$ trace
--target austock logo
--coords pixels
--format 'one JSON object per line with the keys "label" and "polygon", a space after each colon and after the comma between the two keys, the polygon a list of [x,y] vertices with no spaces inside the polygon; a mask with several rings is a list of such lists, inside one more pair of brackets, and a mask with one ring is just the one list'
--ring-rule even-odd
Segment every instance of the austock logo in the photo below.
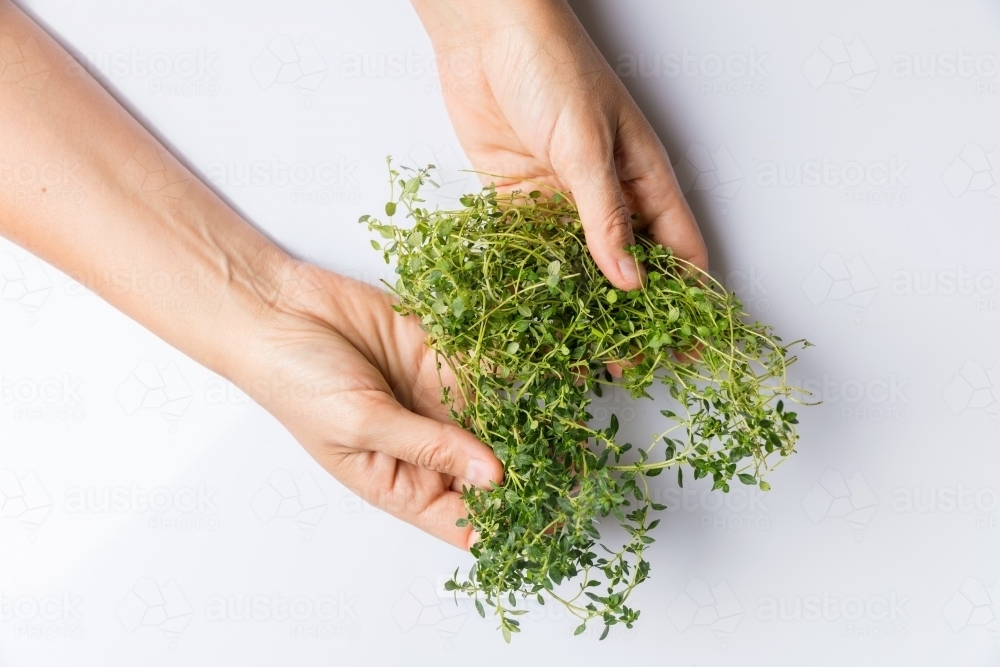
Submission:
{"label": "austock logo", "polygon": [[14,248],[10,250],[0,250],[0,300],[18,304],[29,317],[29,321],[33,324],[39,310],[46,302],[52,290],[52,283],[44,267],[38,259],[22,250]]}
{"label": "austock logo", "polygon": [[203,482],[190,486],[145,488],[134,482],[127,486],[91,488],[75,487],[67,489],[62,506],[68,514],[116,514],[131,513],[147,516],[147,526],[152,530],[188,531],[193,530],[217,530],[220,524],[219,511],[215,503],[218,488],[210,487]]}
{"label": "austock logo", "polygon": [[964,48],[959,48],[956,52],[928,53],[898,53],[893,55],[890,72],[894,78],[916,78],[920,79],[937,78],[952,78],[957,75],[962,78],[967,79],[976,76],[983,78],[992,78],[997,75],[1000,59],[995,53],[983,53],[975,55],[967,54]]}
{"label": "austock logo", "polygon": [[239,405],[246,405],[252,403],[252,399],[236,385],[228,380],[221,378],[214,378],[206,383],[203,397],[206,403],[212,405],[222,405],[226,404]]}
{"label": "austock logo", "polygon": [[34,38],[30,37],[22,43],[18,43],[14,38],[6,35],[0,35],[0,81],[15,83],[24,91],[31,93],[39,93],[44,87],[53,70]]}
{"label": "austock logo", "polygon": [[[437,634],[443,642],[445,649],[450,650],[454,647],[454,639],[467,622],[477,622],[481,620],[472,599],[463,593],[450,592],[445,589],[445,584],[453,575],[438,575],[435,584],[423,577],[416,577],[407,589],[395,602],[389,612],[402,633],[418,633]],[[550,630],[545,631],[561,636],[574,637],[580,624],[580,619],[571,613],[564,605],[552,600],[544,604],[539,604],[534,596],[517,602],[517,608],[524,614],[518,617],[523,625],[545,624]],[[605,639],[629,639],[635,635],[637,628],[627,628],[622,625],[613,626]],[[584,634],[597,641],[604,632],[604,627],[599,623],[590,623]],[[491,619],[491,607],[484,606],[487,622]]]}
{"label": "austock logo", "polygon": [[627,53],[620,54],[615,60],[615,71],[621,79],[638,78],[690,79],[700,81],[699,88],[701,93],[734,96],[762,96],[770,93],[766,63],[769,54],[752,47],[745,52],[696,54],[685,48],[681,52]]}
{"label": "austock logo", "polygon": [[908,270],[896,270],[891,277],[890,293],[897,297],[965,297],[977,314],[995,314],[1000,312],[1000,302],[995,295],[1000,289],[1000,275],[991,270],[969,271],[962,264],[955,268]]}
{"label": "austock logo", "polygon": [[944,171],[943,178],[946,186],[953,196],[957,198],[968,193],[980,192],[988,196],[993,203],[997,204],[1000,193],[1000,146],[989,152],[978,144],[967,143],[957,157]]}
{"label": "austock logo", "polygon": [[77,175],[83,162],[71,162],[64,160],[50,160],[39,162],[28,160],[14,162],[0,161],[0,184],[13,198],[16,203],[45,206],[74,204],[78,205],[84,202],[83,184]]}
{"label": "austock logo", "polygon": [[400,630],[405,633],[418,628],[432,628],[444,641],[447,648],[451,648],[451,644],[469,616],[469,604],[457,604],[453,594],[444,592],[443,586],[436,588],[429,580],[417,577],[393,606],[390,613]]}
{"label": "austock logo", "polygon": [[816,307],[826,302],[843,302],[855,313],[863,313],[872,302],[879,288],[879,283],[861,254],[855,254],[853,258],[846,260],[839,253],[827,252],[802,283],[802,288],[810,302]]}
{"label": "austock logo", "polygon": [[732,202],[744,180],[744,176],[735,160],[725,145],[721,145],[714,151],[699,143],[693,143],[674,167],[677,178],[682,191],[686,195],[693,193],[704,193],[721,206],[724,214]]}
{"label": "austock logo", "polygon": [[316,162],[301,160],[287,162],[277,157],[246,161],[213,161],[206,165],[206,177],[218,186],[226,188],[248,187],[257,188],[274,187],[288,190],[291,204],[356,204],[361,200],[360,188],[355,172],[359,165],[358,161],[348,161],[347,156],[340,156],[334,160],[323,160]]}
{"label": "austock logo", "polygon": [[153,144],[141,143],[133,152],[119,174],[122,185],[140,197],[163,203],[169,212],[173,213],[177,211],[193,181],[189,174],[176,165],[174,159],[164,151]]}
{"label": "austock logo", "polygon": [[284,35],[274,35],[270,42],[260,53],[251,65],[251,74],[263,90],[282,84],[291,86],[304,94],[313,94],[318,90],[326,76],[328,69],[325,61],[310,38],[305,36],[297,42]]}
{"label": "austock logo", "polygon": [[195,96],[215,96],[220,92],[219,76],[213,65],[220,54],[201,48],[174,53],[146,53],[134,47],[127,52],[99,53],[86,54],[82,63],[73,63],[68,70],[69,76],[79,76],[85,71],[96,76],[104,76],[114,80],[134,79],[148,81],[148,92],[157,95],[188,97]]}
{"label": "austock logo", "polygon": [[117,606],[115,613],[125,631],[131,633],[144,628],[154,628],[160,631],[171,649],[176,649],[180,634],[185,630],[193,615],[193,609],[176,581],[172,579],[160,587],[152,578],[144,577],[138,580],[133,588]]}
{"label": "austock logo", "polygon": [[438,186],[429,192],[449,203],[457,202],[463,194],[478,192],[482,186],[480,182],[460,153],[450,144],[445,144],[436,148],[421,142],[415,144],[400,164],[413,169],[419,169],[431,165],[435,167],[431,174],[431,178]]}
{"label": "austock logo", "polygon": [[953,414],[957,416],[971,410],[982,410],[995,422],[1000,411],[1000,363],[996,363],[989,370],[980,362],[971,360],[966,362],[958,373],[944,389],[943,398]]}
{"label": "austock logo", "polygon": [[342,591],[332,595],[303,595],[287,596],[277,591],[273,591],[268,594],[250,594],[213,595],[207,598],[205,604],[205,619],[210,622],[221,623],[274,623],[287,625],[290,638],[308,640],[342,638],[355,639],[360,636],[359,617],[355,609],[359,596],[349,595]]}
{"label": "austock logo", "polygon": [[59,377],[35,378],[26,377],[14,378],[0,374],[0,405],[13,405],[13,417],[15,421],[45,422],[79,422],[85,418],[84,402],[80,392],[83,380],[63,372]]}
{"label": "austock logo", "polygon": [[809,400],[822,402],[826,406],[839,407],[841,418],[845,420],[881,422],[882,421],[907,421],[911,416],[907,391],[910,380],[894,373],[884,376],[861,378],[836,379],[827,374],[820,378],[795,379],[791,384],[809,393]]}
{"label": "austock logo", "polygon": [[978,578],[968,577],[944,606],[943,613],[946,621],[954,632],[960,632],[967,628],[980,628],[986,630],[995,643],[1000,629],[1000,586],[996,583],[988,585]]}
{"label": "austock logo", "polygon": [[[342,54],[338,70],[339,77],[358,79],[356,78],[375,79],[388,78],[397,79],[406,78],[419,79],[423,78],[438,79],[437,59],[432,51],[418,52],[409,46],[405,51],[385,52],[350,52]],[[453,60],[449,63],[454,66],[457,62]]]}
{"label": "austock logo", "polygon": [[730,531],[767,530],[770,526],[770,511],[765,502],[765,493],[757,487],[739,486],[724,494],[714,492],[709,488],[701,489],[683,488],[664,488],[658,487],[651,489],[651,500],[666,505],[668,513],[700,514],[700,525],[703,530],[726,530]]}
{"label": "austock logo", "polygon": [[892,591],[885,595],[858,595],[836,596],[827,591],[821,593],[797,595],[764,596],[758,599],[755,614],[756,619],[762,622],[813,622],[840,623],[840,636],[845,639],[906,639],[912,635],[907,609],[909,598]]}
{"label": "austock logo", "polygon": [[994,53],[967,53],[963,47],[953,52],[909,53],[897,53],[892,56],[890,74],[897,79],[910,79],[929,80],[958,78],[974,82],[973,89],[977,95],[996,95],[1000,89],[996,77],[1000,68],[1000,57]]}
{"label": "austock logo", "polygon": [[844,85],[855,98],[857,106],[861,106],[863,94],[871,87],[878,73],[879,68],[874,58],[860,37],[856,36],[849,42],[837,36],[827,34],[803,65],[802,72],[814,90],[829,85]]}
{"label": "austock logo", "polygon": [[[150,360],[141,360],[118,388],[115,394],[116,399],[127,415],[132,416],[141,411],[153,411],[161,413],[167,419],[176,422],[185,412],[193,397],[192,391],[177,367],[174,363],[169,363],[159,368]],[[170,430],[175,430],[177,425],[172,425]]]}
{"label": "austock logo", "polygon": [[910,188],[911,184],[906,175],[910,163],[893,156],[885,160],[851,160],[844,162],[833,161],[827,155],[819,158],[804,160],[761,161],[756,167],[755,183],[760,187],[809,188],[841,188],[841,202],[845,204],[869,204],[873,205],[908,204],[912,199]]}
{"label": "austock logo", "polygon": [[85,636],[84,617],[79,609],[84,598],[67,590],[57,594],[37,595],[13,594],[5,590],[0,590],[0,623],[10,625],[14,639],[43,640],[73,639],[78,640]]}
{"label": "austock logo", "polygon": [[975,296],[985,297],[995,294],[1000,286],[1000,278],[996,272],[990,270],[976,271],[966,271],[964,266],[959,265],[956,269],[922,270],[898,270],[892,273],[890,291],[894,296]]}
{"label": "austock logo", "polygon": [[34,539],[35,533],[47,517],[52,505],[51,498],[34,471],[29,471],[21,477],[9,469],[0,469],[0,518],[16,520],[29,532],[29,539]]}
{"label": "austock logo", "polygon": [[855,539],[859,541],[863,538],[861,531],[870,523],[879,506],[879,501],[866,480],[859,471],[848,477],[835,470],[827,469],[812,489],[802,500],[801,505],[813,524],[819,524],[831,519],[841,519],[855,530]]}
{"label": "austock logo", "polygon": [[769,290],[766,283],[770,272],[755,265],[750,265],[746,270],[738,269],[729,271],[723,274],[710,270],[710,274],[724,286],[726,290],[735,294],[739,297],[745,308],[749,308],[756,312],[765,312],[769,311],[770,302],[768,298]]}
{"label": "austock logo", "polygon": [[970,526],[980,530],[986,529],[996,530],[1000,525],[1000,521],[995,513],[1000,505],[1000,491],[993,487],[976,487],[960,482],[953,486],[931,487],[902,487],[894,489],[891,494],[890,507],[892,512],[900,514],[950,514],[959,513],[971,516],[973,520]]}
{"label": "austock logo", "polygon": [[294,522],[304,531],[303,538],[307,541],[311,539],[311,532],[318,524],[327,510],[328,502],[322,491],[308,472],[304,472],[297,478],[284,469],[275,469],[251,500],[251,508],[261,522],[265,524],[278,520]]}
{"label": "austock logo", "polygon": [[744,614],[744,609],[727,582],[723,579],[713,586],[703,579],[693,577],[678,596],[672,601],[667,610],[668,617],[678,632],[685,632],[694,627],[703,628],[712,632],[721,642],[722,648],[726,648],[728,641],[736,630]]}

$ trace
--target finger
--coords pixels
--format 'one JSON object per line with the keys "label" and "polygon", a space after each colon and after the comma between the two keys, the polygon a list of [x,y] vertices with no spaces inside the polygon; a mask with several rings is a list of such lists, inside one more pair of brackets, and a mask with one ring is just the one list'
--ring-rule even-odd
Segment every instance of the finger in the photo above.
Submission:
{"label": "finger", "polygon": [[418,514],[412,517],[403,516],[399,517],[426,532],[459,548],[468,550],[480,537],[469,522],[463,526],[456,525],[459,519],[468,517],[469,511],[460,493],[453,491],[445,491],[435,498]]}
{"label": "finger", "polygon": [[355,452],[329,459],[330,468],[343,483],[372,505],[434,536],[462,549],[468,549],[472,542],[472,525],[457,526],[458,519],[467,518],[469,513],[460,493],[448,488],[447,479],[442,475],[379,452]]}
{"label": "finger", "polygon": [[620,359],[616,361],[607,362],[606,367],[609,373],[615,378],[622,379],[624,369],[633,367],[638,364],[643,363],[644,355],[640,353],[631,358]]}
{"label": "finger", "polygon": [[643,266],[624,249],[635,242],[630,215],[621,189],[614,162],[613,137],[602,137],[603,129],[596,128],[589,132],[573,131],[574,138],[581,136],[581,146],[576,147],[571,160],[563,164],[556,161],[556,175],[569,188],[579,211],[588,247],[599,269],[615,287],[627,290],[641,287],[645,274]]}
{"label": "finger", "polygon": [[468,544],[467,548],[471,548],[474,544],[480,540],[481,536],[477,531],[473,530],[470,533],[468,540]]}
{"label": "finger", "polygon": [[490,449],[468,432],[451,423],[446,423],[415,414],[401,405],[390,395],[381,391],[354,392],[354,418],[347,428],[350,445],[359,449],[381,452],[424,469],[464,479],[469,485],[485,488],[501,483],[503,478],[503,466]]}
{"label": "finger", "polygon": [[619,133],[622,158],[620,162],[620,170],[624,195],[632,211],[638,214],[641,225],[655,242],[672,249],[676,256],[693,264],[704,271],[708,271],[708,257],[704,241],[692,212],[681,190],[665,149],[657,136],[638,108],[624,114]]}
{"label": "finger", "polygon": [[[414,525],[418,528],[461,549],[468,550],[474,541],[473,537],[474,531],[470,523],[463,526],[457,526],[458,520],[469,516],[469,511],[460,493],[448,490],[443,492],[434,498],[420,511],[409,516],[405,515],[397,515],[397,517]],[[420,473],[428,474],[429,471],[424,470]]]}

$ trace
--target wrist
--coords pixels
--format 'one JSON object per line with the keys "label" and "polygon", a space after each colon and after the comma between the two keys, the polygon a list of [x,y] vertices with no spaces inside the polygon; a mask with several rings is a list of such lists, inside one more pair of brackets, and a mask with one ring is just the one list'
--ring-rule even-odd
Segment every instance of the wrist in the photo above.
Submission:
{"label": "wrist", "polygon": [[480,44],[503,28],[517,24],[545,24],[549,18],[565,13],[575,17],[564,0],[453,0],[410,0],[434,45],[436,51],[440,52],[457,46]]}
{"label": "wrist", "polygon": [[275,296],[266,307],[255,314],[254,320],[236,354],[225,356],[225,370],[217,369],[249,396],[281,419],[290,409],[299,410],[303,401],[352,388],[352,379],[339,364],[329,365],[329,349],[349,345],[379,370],[399,366],[392,363],[395,353],[394,338],[400,317],[392,309],[393,300],[390,295],[369,285],[286,256],[277,266],[277,280],[266,283]]}
{"label": "wrist", "polygon": [[250,373],[265,366],[273,343],[270,334],[283,313],[289,312],[288,296],[298,262],[268,240],[260,239],[258,244],[236,251],[224,251],[208,270],[213,279],[205,281],[209,286],[201,302],[206,313],[196,321],[187,323],[185,328],[204,333],[186,339],[189,349],[180,349],[207,367],[238,384]]}

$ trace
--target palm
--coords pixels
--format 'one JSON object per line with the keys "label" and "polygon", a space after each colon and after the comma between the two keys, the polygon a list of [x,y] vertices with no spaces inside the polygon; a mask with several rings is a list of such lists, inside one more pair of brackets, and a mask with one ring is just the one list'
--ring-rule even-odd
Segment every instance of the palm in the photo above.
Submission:
{"label": "palm", "polygon": [[635,286],[618,268],[625,256],[622,247],[632,241],[630,216],[636,215],[635,225],[685,259],[707,270],[707,253],[695,220],[678,186],[665,149],[632,98],[582,30],[567,24],[564,33],[540,36],[519,24],[499,30],[485,44],[453,43],[442,51],[441,83],[448,112],[462,146],[485,185],[494,182],[501,189],[545,190],[538,183],[572,194],[579,207],[589,247],[599,267],[618,287]]}
{"label": "palm", "polygon": [[282,316],[272,329],[277,359],[271,367],[280,369],[274,381],[289,390],[280,393],[288,399],[272,396],[265,404],[325,469],[366,501],[465,549],[469,545],[470,529],[455,527],[455,521],[467,514],[460,493],[463,481],[434,470],[434,460],[419,466],[391,455],[406,443],[396,442],[400,436],[419,435],[387,431],[386,421],[393,404],[442,423],[448,423],[448,410],[441,402],[441,381],[453,381],[447,366],[437,371],[434,353],[424,344],[425,335],[414,317],[399,317],[391,308],[391,299],[380,291],[312,267],[304,267],[288,290],[296,293],[296,303],[308,317],[292,313]]}
{"label": "palm", "polygon": [[544,183],[557,190],[568,190],[553,167],[547,149],[557,129],[558,109],[545,90],[537,90],[534,99],[519,99],[518,104],[508,108],[502,106],[494,91],[518,87],[506,71],[519,70],[518,78],[540,80],[548,76],[542,72],[527,72],[515,63],[506,68],[494,75],[484,65],[460,76],[447,70],[442,71],[442,86],[445,91],[454,90],[462,94],[445,94],[445,101],[456,132],[470,161],[481,174],[481,179],[486,185],[494,181],[499,188],[536,188],[532,181]]}

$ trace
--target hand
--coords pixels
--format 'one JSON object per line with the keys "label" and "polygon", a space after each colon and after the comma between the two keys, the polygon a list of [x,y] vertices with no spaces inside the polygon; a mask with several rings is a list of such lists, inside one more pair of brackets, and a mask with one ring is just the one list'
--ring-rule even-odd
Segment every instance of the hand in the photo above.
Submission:
{"label": "hand", "polygon": [[540,189],[530,181],[540,181],[572,195],[579,208],[590,251],[605,276],[620,289],[638,288],[644,271],[623,248],[634,242],[633,225],[692,264],[707,270],[707,252],[695,220],[678,185],[664,146],[564,0],[413,0],[434,44],[445,102],[461,144],[476,169],[508,178],[483,177],[484,185],[495,180],[499,189]]}
{"label": "hand", "polygon": [[[232,381],[274,414],[326,469],[369,502],[459,547],[468,548],[475,535],[454,523],[468,514],[459,494],[463,483],[485,486],[502,480],[503,468],[487,446],[451,422],[440,402],[440,381],[454,381],[445,367],[439,380],[434,354],[427,348],[416,318],[401,318],[391,309],[391,298],[377,290],[293,260],[251,226],[175,159],[51,38],[8,0],[0,0],[0,26],[13,44],[34,44],[33,56],[50,64],[47,78],[24,90],[16,79],[0,78],[0,146],[5,160],[15,164],[76,164],[75,178],[87,194],[83,203],[68,197],[37,205],[37,186],[0,188],[0,232],[68,273],[184,353]],[[162,197],[158,180],[145,172],[158,172],[159,180],[184,186]],[[118,278],[129,277],[123,290]]]}
{"label": "hand", "polygon": [[414,316],[402,317],[392,310],[392,297],[367,285],[300,263],[293,263],[258,345],[257,364],[233,375],[239,385],[281,421],[314,458],[337,479],[368,502],[460,548],[468,549],[476,538],[470,527],[456,527],[456,521],[468,515],[460,493],[463,485],[486,487],[502,481],[503,468],[490,449],[468,432],[449,422],[448,410],[441,402],[441,383],[454,387],[454,378],[445,362],[439,370],[435,353],[424,344],[425,335]]}

